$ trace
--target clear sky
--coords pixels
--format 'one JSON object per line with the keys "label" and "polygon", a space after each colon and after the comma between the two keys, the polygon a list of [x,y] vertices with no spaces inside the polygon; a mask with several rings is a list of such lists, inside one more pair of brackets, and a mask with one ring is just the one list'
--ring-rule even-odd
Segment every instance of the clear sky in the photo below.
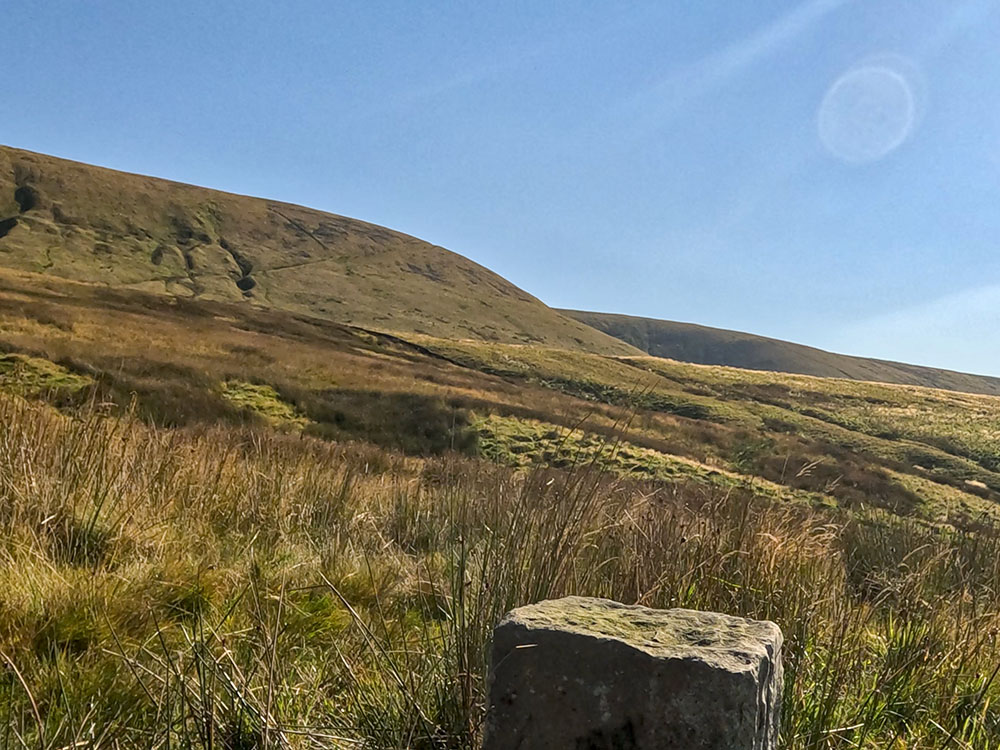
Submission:
{"label": "clear sky", "polygon": [[641,315],[745,330],[846,352],[1000,375],[1000,2],[993,0],[687,0],[648,2],[436,2],[207,0],[49,0],[5,4],[0,142],[67,158],[238,192],[295,202],[385,225],[447,247],[488,266],[552,305]]}

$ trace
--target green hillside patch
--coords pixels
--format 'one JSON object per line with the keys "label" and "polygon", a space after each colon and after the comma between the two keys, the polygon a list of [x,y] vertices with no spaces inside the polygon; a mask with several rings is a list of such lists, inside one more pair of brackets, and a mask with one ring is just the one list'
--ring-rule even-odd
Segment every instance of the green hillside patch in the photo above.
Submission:
{"label": "green hillside patch", "polygon": [[[422,338],[422,345],[458,364],[513,381],[520,381],[624,410],[626,440],[647,448],[733,471],[738,476],[753,476],[797,492],[817,493],[850,508],[878,506],[900,514],[941,521],[945,515],[965,526],[974,515],[971,506],[992,512],[1000,484],[999,463],[1000,398],[932,389],[682,363],[653,357],[619,358],[533,347]],[[747,445],[768,446],[756,457],[744,456]],[[518,450],[535,455],[522,444]],[[564,418],[546,420],[567,424]],[[660,413],[666,420],[650,419]]]}
{"label": "green hillside patch", "polygon": [[654,357],[618,358],[543,348],[421,339],[422,344],[453,361],[484,372],[520,379],[591,401],[737,427],[757,432],[793,435],[873,455],[891,462],[918,463],[936,473],[983,482],[1000,491],[1000,398],[921,387],[875,383],[683,363]]}
{"label": "green hillside patch", "polygon": [[283,400],[274,388],[266,384],[257,384],[241,381],[232,380],[222,383],[222,394],[225,399],[238,408],[251,412],[273,425],[302,429],[309,421],[296,410],[294,406]]}
{"label": "green hillside patch", "polygon": [[743,476],[732,471],[635,445],[625,440],[615,440],[580,429],[570,429],[542,421],[494,415],[475,417],[472,423],[478,434],[481,455],[499,463],[522,468],[541,466],[566,469],[593,466],[626,478],[668,481],[694,481],[726,490],[739,487],[752,488],[755,494],[775,498],[826,502],[815,493],[797,491],[762,479]]}
{"label": "green hillside patch", "polygon": [[888,470],[888,474],[896,484],[924,499],[923,509],[924,515],[937,522],[952,523],[962,519],[962,527],[969,527],[987,520],[994,524],[1000,517],[1000,509],[995,502],[977,493],[976,489],[985,493],[986,486],[974,479],[962,484],[963,489],[945,484],[917,475]]}
{"label": "green hillside patch", "polygon": [[73,395],[92,385],[94,381],[89,377],[77,374],[49,360],[17,354],[0,354],[0,390],[26,397]]}

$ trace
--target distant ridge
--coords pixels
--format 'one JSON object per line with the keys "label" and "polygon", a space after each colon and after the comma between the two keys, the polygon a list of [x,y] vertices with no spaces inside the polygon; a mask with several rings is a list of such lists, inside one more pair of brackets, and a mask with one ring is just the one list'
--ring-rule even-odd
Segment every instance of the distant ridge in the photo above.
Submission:
{"label": "distant ridge", "polygon": [[0,146],[0,266],[118,288],[257,305],[384,331],[559,347],[614,355],[639,354],[635,348],[561,314],[493,272],[460,255],[402,233],[354,219],[269,200],[247,197],[93,166]]}
{"label": "distant ridge", "polygon": [[562,310],[567,315],[632,345],[653,356],[706,365],[722,365],[740,368],[909,385],[917,385],[964,392],[1000,396],[1000,378],[968,374],[947,370],[833,353],[807,346],[750,334],[698,325],[608,313]]}

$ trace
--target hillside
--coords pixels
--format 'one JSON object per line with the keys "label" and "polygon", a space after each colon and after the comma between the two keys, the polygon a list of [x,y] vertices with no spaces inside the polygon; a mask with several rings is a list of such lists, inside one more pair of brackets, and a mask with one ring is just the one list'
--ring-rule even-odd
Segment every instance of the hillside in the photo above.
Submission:
{"label": "hillside", "polygon": [[515,466],[572,464],[581,455],[595,457],[603,441],[617,441],[616,454],[599,459],[621,475],[729,488],[753,481],[756,493],[809,505],[872,506],[962,528],[985,516],[1000,518],[1000,448],[994,438],[1000,428],[1000,398],[929,389],[687,364],[648,356],[612,357],[561,349],[411,335],[408,341],[301,315],[242,304],[168,297],[130,290],[118,290],[0,269],[0,389],[71,406],[91,400],[133,409],[142,419],[166,426],[258,421],[337,441],[360,440],[422,456],[457,450]]}
{"label": "hillside", "polygon": [[833,353],[807,346],[750,334],[698,325],[616,314],[561,310],[566,315],[628,343],[653,356],[706,365],[721,365],[740,368],[887,383],[922,386],[973,393],[1000,395],[1000,378],[975,375],[934,368]]}
{"label": "hillside", "polygon": [[6,721],[19,747],[480,748],[488,639],[497,620],[512,606],[572,592],[655,606],[718,610],[776,621],[787,635],[784,728],[788,750],[897,747],[901,718],[912,750],[935,750],[950,735],[967,747],[996,747],[1000,688],[990,677],[1000,659],[999,625],[1000,397],[691,364],[647,356],[618,357],[554,348],[409,335],[408,340],[263,306],[118,289],[0,268],[0,651],[19,677],[4,684]]}
{"label": "hillside", "polygon": [[552,347],[615,356],[650,355],[703,364],[930,387],[1000,396],[1000,379],[837,354],[774,339],[695,325],[620,315],[553,309],[489,270],[460,255],[402,233],[349,218],[270,200],[240,196],[149,177],[124,173],[0,146],[0,266],[120,289],[269,308],[389,333]]}
{"label": "hillside", "polygon": [[205,299],[244,302],[385,331],[422,333],[445,337],[542,344],[614,354],[637,354],[632,347],[560,314],[496,274],[462,256],[407,235],[360,221],[269,200],[251,198],[95,167],[0,146],[0,266],[115,287]]}

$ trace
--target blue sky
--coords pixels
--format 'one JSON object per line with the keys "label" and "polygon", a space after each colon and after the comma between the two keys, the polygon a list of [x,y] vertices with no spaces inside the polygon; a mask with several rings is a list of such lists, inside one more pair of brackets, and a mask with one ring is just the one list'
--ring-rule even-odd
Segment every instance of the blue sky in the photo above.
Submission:
{"label": "blue sky", "polygon": [[389,226],[447,247],[486,265],[553,305],[642,315],[740,329],[846,352],[1000,375],[1000,21],[997,0],[856,0],[616,2],[334,2],[51,0],[5,7],[4,74],[0,143],[241,193],[292,201]]}

